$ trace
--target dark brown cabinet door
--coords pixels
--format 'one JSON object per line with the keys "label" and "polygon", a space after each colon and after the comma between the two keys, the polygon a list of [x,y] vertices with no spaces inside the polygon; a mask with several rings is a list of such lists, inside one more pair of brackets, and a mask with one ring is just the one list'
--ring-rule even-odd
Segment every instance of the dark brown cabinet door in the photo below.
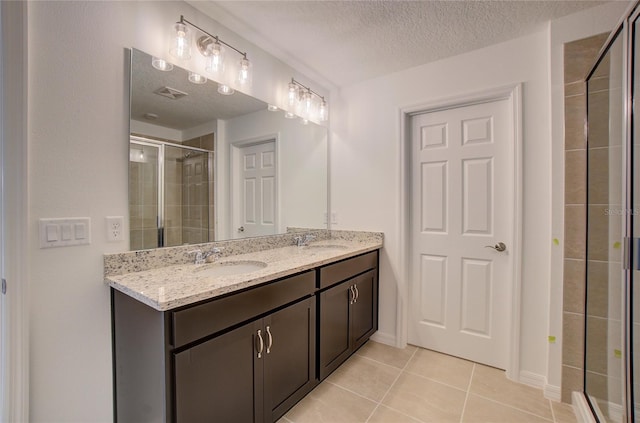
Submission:
{"label": "dark brown cabinet door", "polygon": [[324,379],[348,357],[350,353],[350,330],[349,326],[350,314],[350,304],[352,297],[352,292],[350,288],[352,284],[350,280],[344,282],[321,293],[320,296],[319,330],[320,336],[320,365],[319,374],[320,380]]}
{"label": "dark brown cabinet door", "polygon": [[377,271],[370,271],[353,279],[349,282],[354,285],[356,293],[356,300],[351,306],[351,346],[353,350],[358,348],[367,341],[367,340],[377,329],[377,313],[378,309],[377,300]]}
{"label": "dark brown cabinet door", "polygon": [[264,373],[265,411],[265,422],[273,422],[279,419],[290,408],[312,389],[316,385],[315,370],[316,363],[315,358],[316,315],[315,298],[309,298],[278,311],[264,318],[263,329],[265,336]]}
{"label": "dark brown cabinet door", "polygon": [[175,377],[175,422],[180,423],[228,422],[241,423],[262,422],[262,366],[265,361],[256,359],[258,346],[257,331],[262,329],[261,321],[252,322],[174,355]]}

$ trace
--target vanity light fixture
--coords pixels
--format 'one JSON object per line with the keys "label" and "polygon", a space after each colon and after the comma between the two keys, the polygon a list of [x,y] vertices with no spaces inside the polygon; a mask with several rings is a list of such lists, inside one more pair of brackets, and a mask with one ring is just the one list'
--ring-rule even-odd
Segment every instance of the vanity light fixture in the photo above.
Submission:
{"label": "vanity light fixture", "polygon": [[155,57],[152,57],[152,66],[156,69],[162,71],[171,71],[173,68],[173,64],[172,64],[161,58],[157,57],[153,56]]}
{"label": "vanity light fixture", "polygon": [[207,82],[207,78],[204,76],[194,72],[189,72],[188,79],[191,82],[195,84],[203,84]]}
{"label": "vanity light fixture", "polygon": [[223,95],[230,95],[234,94],[235,90],[230,87],[226,85],[222,84],[218,84],[218,90],[217,88],[218,93],[222,94]]}
{"label": "vanity light fixture", "polygon": [[306,86],[292,78],[290,83],[288,85],[288,90],[287,97],[289,106],[295,106],[300,112],[303,118],[307,120],[312,119],[316,117],[315,113],[316,105],[317,102],[317,117],[320,121],[326,121],[328,118],[328,106],[324,97],[311,89],[310,87]]}
{"label": "vanity light fixture", "polygon": [[215,73],[220,73],[224,71],[225,55],[225,50],[223,46],[230,48],[242,56],[238,64],[238,69],[237,82],[242,86],[250,84],[251,78],[251,63],[247,57],[247,53],[242,51],[220,39],[218,36],[213,35],[186,19],[181,15],[179,20],[173,27],[171,54],[181,59],[190,59],[191,41],[188,25],[192,27],[203,34],[197,38],[196,43],[197,48],[200,53],[207,61],[205,68],[208,72]]}

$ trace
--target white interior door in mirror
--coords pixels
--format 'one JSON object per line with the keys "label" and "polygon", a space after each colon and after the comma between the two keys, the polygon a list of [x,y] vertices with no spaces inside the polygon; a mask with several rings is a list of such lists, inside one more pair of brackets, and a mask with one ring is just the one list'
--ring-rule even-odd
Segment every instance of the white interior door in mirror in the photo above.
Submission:
{"label": "white interior door in mirror", "polygon": [[259,236],[277,234],[277,166],[275,141],[270,140],[265,142],[239,147],[236,155],[238,159],[234,165],[235,180],[239,182],[237,192],[233,193],[235,205],[233,216],[235,231],[234,237]]}
{"label": "white interior door in mirror", "polygon": [[412,271],[409,343],[504,369],[506,365],[508,348],[509,273],[513,235],[511,229],[510,205],[514,200],[510,196],[507,158],[510,144],[510,118],[507,99],[413,116],[412,129],[413,150],[412,159]]}

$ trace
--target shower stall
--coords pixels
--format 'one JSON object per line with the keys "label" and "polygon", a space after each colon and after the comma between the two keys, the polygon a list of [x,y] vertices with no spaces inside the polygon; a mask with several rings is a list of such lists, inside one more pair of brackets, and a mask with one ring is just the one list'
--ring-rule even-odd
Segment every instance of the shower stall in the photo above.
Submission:
{"label": "shower stall", "polygon": [[630,11],[608,38],[586,80],[587,104],[587,124],[586,261],[584,379],[584,395],[594,419],[599,422],[640,422],[640,409],[636,409],[640,374],[640,350],[636,348],[640,334],[640,247],[640,173],[636,172],[640,147],[640,113],[636,113],[634,101],[640,98],[640,64],[635,53],[640,47],[640,11],[637,7]]}
{"label": "shower stall", "polygon": [[214,188],[213,179],[213,152],[207,150],[135,136],[130,137],[129,176],[130,242],[131,250],[136,250],[208,242],[214,240],[213,225],[214,220],[213,209]]}

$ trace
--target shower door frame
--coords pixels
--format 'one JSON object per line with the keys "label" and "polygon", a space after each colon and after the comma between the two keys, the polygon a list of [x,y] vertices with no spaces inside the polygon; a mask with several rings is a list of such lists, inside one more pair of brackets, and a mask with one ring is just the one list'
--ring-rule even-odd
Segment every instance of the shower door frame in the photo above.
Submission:
{"label": "shower door frame", "polygon": [[[214,156],[215,152],[210,150],[151,139],[134,135],[130,135],[130,145],[134,144],[158,148],[158,189],[157,210],[158,248],[165,247],[164,242],[165,236],[164,231],[165,223],[165,212],[164,208],[165,202],[165,174],[164,170],[165,152],[166,147],[176,148],[204,153],[207,154],[208,169],[207,176],[208,183],[212,180],[211,176],[215,174],[214,164],[215,164]],[[209,221],[208,228],[208,242],[214,241],[210,237],[213,222]],[[209,192],[213,192],[213,204],[215,205],[216,190],[214,183],[213,190],[209,187]],[[209,200],[209,208],[213,207],[212,202],[212,197]],[[209,219],[212,215],[209,211]]]}
{"label": "shower door frame", "polygon": [[[633,267],[632,258],[639,253],[635,250],[640,244],[633,242],[633,213],[627,212],[632,210],[633,200],[633,83],[634,31],[633,22],[640,19],[640,1],[632,4],[612,31],[598,54],[595,62],[585,77],[587,101],[587,124],[589,116],[588,102],[589,88],[588,80],[593,76],[601,62],[608,52],[613,43],[620,37],[622,42],[622,81],[621,94],[623,103],[622,108],[622,162],[624,166],[622,182],[623,218],[622,226],[624,237],[622,258],[623,266],[622,271],[623,309],[622,323],[623,343],[623,372],[622,377],[624,378],[623,409],[626,415],[626,422],[635,422],[635,413],[633,399],[633,354],[632,341],[633,337],[632,328],[632,271]],[[593,417],[599,422],[596,410],[587,391],[587,318],[588,314],[585,309],[585,330],[583,384],[583,395],[589,407]],[[585,289],[585,308],[587,303],[587,289]],[[588,215],[585,230],[588,234]],[[588,266],[588,255],[584,266]],[[587,211],[589,202],[587,193]],[[588,161],[587,163],[587,179],[588,177]],[[587,126],[587,141],[588,139],[588,124]],[[587,143],[587,153],[589,148]]]}

